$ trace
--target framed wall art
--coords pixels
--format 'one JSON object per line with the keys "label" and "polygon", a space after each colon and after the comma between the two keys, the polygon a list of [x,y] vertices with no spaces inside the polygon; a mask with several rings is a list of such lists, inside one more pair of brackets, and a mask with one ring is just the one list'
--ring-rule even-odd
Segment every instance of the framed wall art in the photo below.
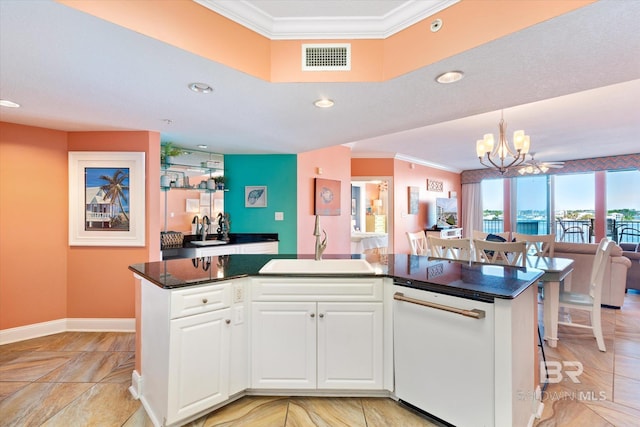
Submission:
{"label": "framed wall art", "polygon": [[267,186],[245,186],[245,207],[254,208],[267,207]]}
{"label": "framed wall art", "polygon": [[443,182],[429,179],[427,179],[427,189],[428,191],[439,192],[443,192]]}
{"label": "framed wall art", "polygon": [[408,214],[414,215],[418,214],[419,208],[419,187],[409,186],[408,189]]}
{"label": "framed wall art", "polygon": [[69,246],[145,246],[145,152],[90,152],[69,152]]}
{"label": "framed wall art", "polygon": [[315,178],[315,215],[322,216],[339,216],[341,212],[340,200],[341,196],[340,187],[341,189],[341,181],[337,180],[331,180],[327,179]]}

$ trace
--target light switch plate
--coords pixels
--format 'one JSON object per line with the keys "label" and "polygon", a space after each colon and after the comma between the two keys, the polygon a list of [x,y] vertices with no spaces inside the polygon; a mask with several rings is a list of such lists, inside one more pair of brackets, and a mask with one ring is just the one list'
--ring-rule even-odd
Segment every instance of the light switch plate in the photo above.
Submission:
{"label": "light switch plate", "polygon": [[282,221],[284,218],[284,213],[282,212],[275,212],[275,220],[278,221]]}

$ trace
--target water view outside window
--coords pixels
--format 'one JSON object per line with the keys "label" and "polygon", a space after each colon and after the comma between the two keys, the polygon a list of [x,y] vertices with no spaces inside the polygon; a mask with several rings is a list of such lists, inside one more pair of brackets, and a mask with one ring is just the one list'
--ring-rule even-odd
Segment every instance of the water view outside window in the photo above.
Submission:
{"label": "water view outside window", "polygon": [[555,226],[556,240],[561,241],[579,243],[590,242],[590,231],[592,227],[592,221],[595,217],[595,173],[581,173],[577,174],[558,175],[554,176],[555,206],[555,216],[556,222]]}
{"label": "water view outside window", "polygon": [[489,233],[504,232],[503,204],[504,196],[503,183],[503,179],[490,179],[481,181],[481,189],[483,209],[483,231]]}
{"label": "water view outside window", "polygon": [[615,171],[607,172],[606,179],[606,183],[607,229],[607,235],[620,244],[629,243],[640,243],[640,171],[636,170],[631,170],[627,171]]}
{"label": "water view outside window", "polygon": [[[557,241],[580,243],[593,241],[593,222],[595,218],[595,173],[580,173],[579,174],[537,175],[519,177],[515,178],[512,194],[516,201],[516,222],[515,231],[528,234],[540,234],[555,233]],[[607,236],[618,243],[640,243],[640,184],[640,170],[635,170],[606,172]],[[493,233],[504,231],[503,198],[503,179],[498,179],[482,180],[483,218],[483,232]]]}
{"label": "water view outside window", "polygon": [[549,212],[548,199],[548,175],[533,175],[516,178],[516,232],[535,235],[542,234],[548,234]]}

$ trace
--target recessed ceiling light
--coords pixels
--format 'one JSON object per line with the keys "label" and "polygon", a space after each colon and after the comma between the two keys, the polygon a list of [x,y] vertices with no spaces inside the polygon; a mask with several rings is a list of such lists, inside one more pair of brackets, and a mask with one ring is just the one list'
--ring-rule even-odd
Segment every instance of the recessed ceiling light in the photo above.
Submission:
{"label": "recessed ceiling light", "polygon": [[329,108],[334,106],[334,101],[330,99],[322,98],[324,99],[319,99],[314,102],[314,105],[319,108]]}
{"label": "recessed ceiling light", "polygon": [[20,104],[14,102],[9,100],[4,99],[0,99],[0,106],[11,108],[19,108],[20,106]]}
{"label": "recessed ceiling light", "polygon": [[446,72],[438,76],[436,79],[437,82],[443,84],[447,84],[456,82],[462,79],[464,75],[463,72],[459,71],[449,71],[451,72]]}
{"label": "recessed ceiling light", "polygon": [[205,149],[209,147],[208,146],[203,144],[200,144],[196,146],[201,149]]}
{"label": "recessed ceiling light", "polygon": [[189,84],[189,89],[195,92],[200,93],[209,93],[213,91],[212,87],[205,83],[202,83],[197,82]]}

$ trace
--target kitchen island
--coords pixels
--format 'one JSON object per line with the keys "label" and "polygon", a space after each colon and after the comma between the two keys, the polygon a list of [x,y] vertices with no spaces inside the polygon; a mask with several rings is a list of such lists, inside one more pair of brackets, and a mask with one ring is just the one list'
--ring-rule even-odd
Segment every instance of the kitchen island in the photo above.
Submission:
{"label": "kitchen island", "polygon": [[[383,263],[372,263],[373,274],[260,274],[260,269],[272,259],[314,258],[310,256],[260,254],[194,258],[132,265],[130,269],[140,281],[140,308],[141,373],[134,372],[132,392],[139,397],[155,425],[181,425],[245,395],[298,394],[324,396],[386,396],[402,400],[430,414],[461,426],[470,425],[452,416],[437,398],[424,402],[412,397],[433,390],[460,404],[472,404],[483,409],[481,425],[526,425],[532,422],[534,412],[536,335],[535,284],[543,272],[533,269],[452,262],[408,255],[388,255]],[[417,305],[398,297],[399,293],[412,300],[435,300],[449,308],[459,306],[479,318],[474,318],[438,309],[435,320],[414,312]],[[443,342],[429,342],[426,351],[414,357],[415,351],[395,341],[429,329]],[[440,366],[449,345],[465,348],[474,343],[464,354],[450,357],[454,365]],[[453,387],[446,387],[431,374],[445,372]],[[469,318],[472,334],[459,326]],[[353,258],[359,255],[325,256],[325,258]]]}

